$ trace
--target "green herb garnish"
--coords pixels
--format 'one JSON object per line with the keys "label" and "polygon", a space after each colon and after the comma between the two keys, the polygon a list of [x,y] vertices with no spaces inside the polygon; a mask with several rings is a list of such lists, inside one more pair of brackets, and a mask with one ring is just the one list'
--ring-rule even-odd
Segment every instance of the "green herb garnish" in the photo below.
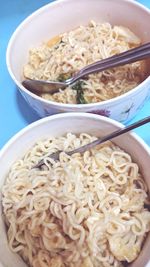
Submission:
{"label": "green herb garnish", "polygon": [[65,44],[61,39],[60,42],[56,44],[55,45],[55,49],[56,51],[59,47],[61,43],[64,47],[65,45]]}
{"label": "green herb garnish", "polygon": [[62,82],[70,78],[71,76],[71,74],[69,73],[62,73],[57,77],[57,81]]}
{"label": "green herb garnish", "polygon": [[85,81],[79,81],[75,83],[76,84],[71,87],[73,88],[71,89],[76,90],[76,98],[77,104],[86,104],[87,102],[84,97],[84,90],[82,86],[83,86],[84,82]]}

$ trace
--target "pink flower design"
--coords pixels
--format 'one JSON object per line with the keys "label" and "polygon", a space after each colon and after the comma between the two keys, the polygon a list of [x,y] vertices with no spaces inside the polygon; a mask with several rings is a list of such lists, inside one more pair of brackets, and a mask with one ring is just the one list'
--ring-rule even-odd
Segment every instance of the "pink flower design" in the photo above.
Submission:
{"label": "pink flower design", "polygon": [[97,114],[102,116],[109,117],[110,117],[110,113],[111,114],[109,110],[103,109],[99,110],[94,110],[88,113],[90,113]]}

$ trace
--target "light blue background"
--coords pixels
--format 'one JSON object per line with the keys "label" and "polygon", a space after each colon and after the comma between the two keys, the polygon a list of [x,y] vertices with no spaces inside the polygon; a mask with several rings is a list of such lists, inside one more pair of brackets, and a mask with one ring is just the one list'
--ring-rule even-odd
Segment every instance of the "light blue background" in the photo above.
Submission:
{"label": "light blue background", "polygon": [[[11,79],[7,70],[5,56],[6,58],[6,50],[8,42],[12,34],[18,25],[30,14],[42,6],[52,1],[48,0],[1,0],[0,15],[0,148],[16,133],[20,130],[26,126],[39,118],[28,105],[17,90],[15,85]],[[135,130],[145,141],[150,146],[150,123],[146,125]],[[145,104],[142,109],[130,123],[131,123],[139,119],[150,115],[150,98]],[[141,0],[137,2],[139,2],[150,8],[150,0]]]}

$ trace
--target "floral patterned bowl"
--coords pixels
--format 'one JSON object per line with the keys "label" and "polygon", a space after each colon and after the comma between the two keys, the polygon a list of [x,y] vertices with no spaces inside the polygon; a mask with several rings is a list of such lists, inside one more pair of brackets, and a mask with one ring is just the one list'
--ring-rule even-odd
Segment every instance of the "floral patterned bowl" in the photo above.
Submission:
{"label": "floral patterned bowl", "polygon": [[8,45],[7,54],[7,64],[8,70],[12,78],[18,87],[21,93],[28,103],[39,115],[41,117],[64,112],[88,112],[103,115],[112,118],[121,122],[125,122],[131,119],[142,106],[149,95],[150,87],[150,77],[147,78],[135,88],[124,94],[115,98],[101,102],[88,104],[64,104],[46,100],[30,92],[21,84],[23,67],[27,63],[28,52],[30,48],[36,46],[45,40],[51,37],[74,28],[80,25],[88,22],[92,19],[100,21],[107,21],[113,24],[126,26],[138,35],[141,39],[143,43],[150,41],[150,29],[149,25],[150,17],[150,11],[140,4],[135,1],[129,0],[92,0],[94,1],[88,0],[60,0],[49,4],[41,8],[32,14],[26,19],[21,24],[16,30],[12,36]]}

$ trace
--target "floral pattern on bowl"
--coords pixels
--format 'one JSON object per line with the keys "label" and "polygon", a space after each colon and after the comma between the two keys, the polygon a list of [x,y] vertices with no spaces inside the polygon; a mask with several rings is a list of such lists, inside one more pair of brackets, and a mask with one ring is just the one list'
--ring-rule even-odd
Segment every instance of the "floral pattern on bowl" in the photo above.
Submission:
{"label": "floral pattern on bowl", "polygon": [[95,110],[88,112],[91,113],[103,116],[108,117],[112,116],[111,115],[111,114],[110,110],[105,109],[101,109],[99,110]]}

